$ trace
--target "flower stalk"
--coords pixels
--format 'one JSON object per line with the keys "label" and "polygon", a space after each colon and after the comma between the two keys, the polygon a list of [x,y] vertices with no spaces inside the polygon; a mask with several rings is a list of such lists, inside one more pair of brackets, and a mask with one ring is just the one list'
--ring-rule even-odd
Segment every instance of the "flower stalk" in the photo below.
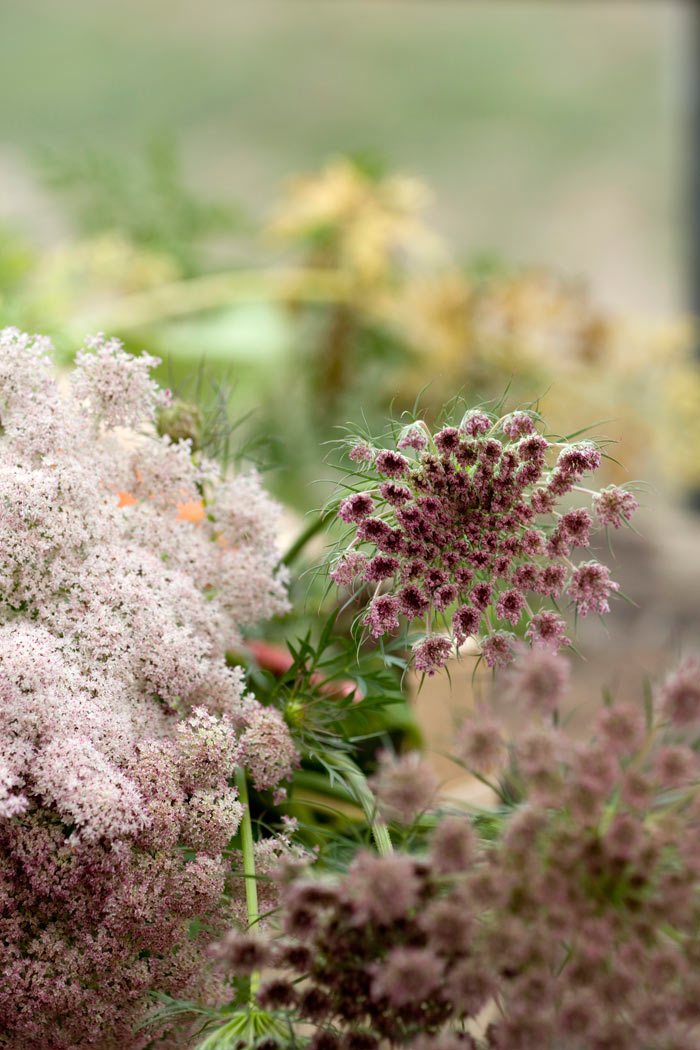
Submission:
{"label": "flower stalk", "polygon": [[[244,813],[240,828],[240,834],[244,873],[247,917],[249,929],[256,931],[259,923],[259,910],[257,890],[253,835],[246,772],[244,767],[238,766],[236,772],[235,779],[240,801],[244,807]],[[259,973],[255,972],[250,976],[250,1003],[254,1002],[260,979]]]}
{"label": "flower stalk", "polygon": [[378,813],[376,799],[368,784],[365,776],[349,756],[341,752],[333,752],[327,751],[323,756],[324,761],[331,771],[336,772],[343,777],[360,805],[371,828],[378,853],[383,856],[393,853],[393,847],[386,823]]}

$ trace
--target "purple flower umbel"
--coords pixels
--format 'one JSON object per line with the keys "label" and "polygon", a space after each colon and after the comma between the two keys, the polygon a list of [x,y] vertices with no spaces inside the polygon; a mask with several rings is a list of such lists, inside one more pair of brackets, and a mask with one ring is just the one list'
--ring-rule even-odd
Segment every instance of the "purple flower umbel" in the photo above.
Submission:
{"label": "purple flower umbel", "polygon": [[356,528],[351,559],[346,552],[331,574],[344,584],[355,568],[355,578],[380,586],[363,621],[376,639],[398,629],[400,615],[410,623],[425,619],[427,638],[414,646],[416,669],[431,674],[444,665],[454,644],[460,645],[488,624],[491,636],[482,653],[491,667],[510,661],[511,645],[500,640],[507,625],[518,625],[525,618],[529,641],[553,650],[568,643],[560,616],[538,608],[544,600],[568,594],[581,613],[608,611],[608,596],[618,588],[605,566],[590,561],[576,567],[569,559],[573,548],[586,548],[594,525],[618,524],[629,517],[637,504],[628,492],[612,487],[593,497],[594,518],[583,506],[556,513],[558,502],[575,487],[585,473],[599,467],[600,451],[590,442],[551,444],[537,429],[536,420],[526,412],[515,412],[496,421],[482,410],[467,411],[459,426],[445,425],[432,436],[423,422],[401,430],[397,448],[378,448],[363,481],[363,489],[342,500],[338,515]]}

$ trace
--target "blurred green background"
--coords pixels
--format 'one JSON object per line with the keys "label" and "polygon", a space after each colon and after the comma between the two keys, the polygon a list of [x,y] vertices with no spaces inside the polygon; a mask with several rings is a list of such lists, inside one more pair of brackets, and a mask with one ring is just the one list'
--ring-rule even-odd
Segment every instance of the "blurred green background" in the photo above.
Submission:
{"label": "blurred green background", "polygon": [[[611,418],[613,438],[626,434],[627,464],[633,476],[677,477],[677,488],[700,481],[700,381],[693,363],[694,335],[662,329],[686,310],[687,121],[692,7],[678,2],[419,2],[415,0],[204,0],[200,3],[4,0],[0,19],[0,322],[51,333],[61,354],[70,355],[88,330],[104,329],[164,358],[159,378],[185,396],[221,403],[220,385],[232,388],[231,416],[253,415],[239,433],[261,448],[275,491],[301,511],[321,501],[324,490],[312,487],[337,426],[363,414],[376,427],[391,403],[399,412],[427,388],[427,410],[461,390],[470,398],[498,396],[510,382],[515,400],[552,393],[554,426]],[[269,216],[298,215],[299,197],[309,191],[314,214],[271,237]],[[370,274],[345,251],[351,239],[374,246],[382,264]],[[420,181],[431,194],[424,207],[407,184],[397,193],[393,175]],[[677,424],[674,439],[648,433],[651,414]],[[188,384],[203,358],[214,375]],[[288,185],[297,173],[309,175],[311,190]],[[664,408],[649,405],[663,388]]]}
{"label": "blurred green background", "polygon": [[197,4],[169,1],[4,0],[0,13],[0,211],[28,224],[37,237],[50,240],[66,231],[62,214],[31,185],[32,158],[44,149],[107,149],[127,160],[156,135],[172,133],[181,149],[188,184],[207,195],[237,201],[259,213],[275,197],[281,180],[292,171],[317,168],[328,155],[364,149],[424,179],[434,190],[436,223],[461,257],[487,251],[515,262],[541,262],[590,280],[604,304],[627,309],[676,310],[682,303],[683,69],[689,5],[670,2],[527,2],[413,2],[409,0],[204,0]]}

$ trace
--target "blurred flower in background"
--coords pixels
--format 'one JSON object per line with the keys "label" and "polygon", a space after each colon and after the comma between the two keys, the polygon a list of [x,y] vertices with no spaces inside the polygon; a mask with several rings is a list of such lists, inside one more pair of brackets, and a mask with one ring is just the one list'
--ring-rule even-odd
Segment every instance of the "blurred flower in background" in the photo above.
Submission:
{"label": "blurred flower in background", "polygon": [[425,222],[423,214],[432,197],[427,187],[416,178],[400,173],[385,176],[373,170],[369,163],[347,156],[332,159],[319,172],[291,178],[268,228],[270,235],[281,242],[306,248],[309,264],[337,268],[346,275],[353,286],[371,296],[398,277],[402,263],[411,258],[434,255],[439,252],[440,240]]}
{"label": "blurred flower in background", "polygon": [[696,360],[697,330],[690,316],[654,319],[617,315],[598,306],[587,286],[536,267],[481,275],[453,270],[418,279],[387,304],[388,314],[420,356],[405,378],[406,396],[432,379],[423,398],[437,405],[462,388],[477,396],[498,397],[507,388],[514,401],[536,401],[556,432],[572,432],[592,419],[600,420],[605,433],[620,443],[612,452],[621,463],[608,462],[611,481],[643,476],[678,494],[700,482],[700,371]]}

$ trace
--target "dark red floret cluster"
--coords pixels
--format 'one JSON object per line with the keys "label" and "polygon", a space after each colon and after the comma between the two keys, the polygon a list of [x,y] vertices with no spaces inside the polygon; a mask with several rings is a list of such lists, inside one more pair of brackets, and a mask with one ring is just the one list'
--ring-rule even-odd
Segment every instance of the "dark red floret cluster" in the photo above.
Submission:
{"label": "dark red floret cluster", "polygon": [[[400,628],[399,617],[425,621],[425,639],[418,643],[415,655],[421,670],[431,674],[445,664],[450,646],[463,644],[469,635],[485,640],[489,664],[502,665],[510,649],[506,631],[537,615],[531,601],[568,595],[580,614],[607,611],[609,595],[617,589],[605,566],[589,561],[577,567],[569,560],[574,548],[588,548],[593,527],[612,521],[612,494],[603,497],[608,513],[601,513],[601,498],[594,496],[595,520],[583,506],[557,513],[558,502],[600,465],[601,453],[592,442],[552,442],[537,431],[534,419],[523,411],[496,420],[481,410],[467,412],[459,426],[444,426],[432,435],[423,423],[414,423],[397,437],[397,448],[372,449],[362,462],[363,488],[340,502],[339,517],[356,528],[353,540],[330,574],[339,585],[354,580],[377,586],[363,621],[375,639]],[[527,633],[532,643],[554,648],[567,643],[564,621],[552,611]],[[621,517],[630,515],[634,500],[616,498]]]}

